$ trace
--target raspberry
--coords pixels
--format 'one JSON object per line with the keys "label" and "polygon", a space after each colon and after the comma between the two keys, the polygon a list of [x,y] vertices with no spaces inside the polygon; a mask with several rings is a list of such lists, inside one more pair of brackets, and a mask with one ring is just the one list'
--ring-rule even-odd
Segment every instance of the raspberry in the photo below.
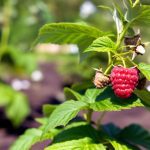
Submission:
{"label": "raspberry", "polygon": [[135,68],[125,68],[121,66],[116,66],[112,69],[111,73],[110,78],[115,95],[121,98],[129,98],[132,94],[134,90],[138,83],[139,77],[139,71]]}

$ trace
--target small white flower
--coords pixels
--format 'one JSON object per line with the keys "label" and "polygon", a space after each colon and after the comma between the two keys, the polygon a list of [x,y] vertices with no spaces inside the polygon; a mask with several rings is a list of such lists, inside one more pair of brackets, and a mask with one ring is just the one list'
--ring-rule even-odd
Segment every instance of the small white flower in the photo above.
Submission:
{"label": "small white flower", "polygon": [[80,10],[80,15],[82,18],[86,18],[90,15],[94,13],[96,10],[96,8],[93,3],[89,1],[86,1],[81,5]]}
{"label": "small white flower", "polygon": [[29,89],[31,84],[30,83],[28,80],[25,80],[13,79],[11,83],[11,85],[13,88],[14,89],[17,91],[24,90],[25,90]]}
{"label": "small white flower", "polygon": [[22,89],[22,84],[20,80],[18,79],[14,79],[13,81],[12,79],[11,85],[13,88],[14,89],[18,91]]}
{"label": "small white flower", "polygon": [[79,48],[78,47],[77,45],[71,44],[70,47],[70,52],[74,54],[78,53]]}
{"label": "small white flower", "polygon": [[37,71],[34,71],[31,75],[32,80],[36,82],[41,81],[43,79],[43,75],[41,71],[39,70],[35,70]]}
{"label": "small white flower", "polygon": [[141,45],[140,45],[136,47],[136,53],[141,54],[141,55],[145,54],[145,48]]}

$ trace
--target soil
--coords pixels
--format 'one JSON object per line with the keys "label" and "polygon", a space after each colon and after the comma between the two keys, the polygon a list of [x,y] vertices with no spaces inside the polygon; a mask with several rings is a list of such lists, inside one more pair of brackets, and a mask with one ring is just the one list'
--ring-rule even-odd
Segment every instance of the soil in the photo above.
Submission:
{"label": "soil", "polygon": [[[3,109],[0,109],[0,150],[8,150],[10,146],[15,140],[19,135],[23,134],[26,129],[29,128],[33,127],[37,127],[40,125],[34,121],[34,118],[41,117],[42,117],[42,105],[47,103],[58,104],[64,99],[63,92],[63,86],[68,83],[64,83],[63,77],[59,75],[59,74],[56,70],[56,65],[51,63],[52,64],[42,63],[44,64],[40,64],[40,69],[44,75],[44,79],[40,82],[36,82],[30,81],[32,83],[30,89],[23,91],[23,92],[28,96],[30,105],[32,111],[30,115],[28,116],[20,127],[16,129],[12,126],[11,122],[7,119],[4,113]],[[142,108],[134,108],[134,109],[122,111],[120,112],[108,112],[103,120],[104,123],[108,123],[112,122],[121,127],[122,127],[126,126],[131,123],[137,123],[148,129],[150,129],[150,122],[148,121],[150,116],[150,113],[146,110]],[[32,148],[32,150],[43,150],[45,146],[49,144],[50,141],[45,141],[35,144]],[[99,118],[99,113],[94,113],[93,117],[94,121],[98,116]]]}

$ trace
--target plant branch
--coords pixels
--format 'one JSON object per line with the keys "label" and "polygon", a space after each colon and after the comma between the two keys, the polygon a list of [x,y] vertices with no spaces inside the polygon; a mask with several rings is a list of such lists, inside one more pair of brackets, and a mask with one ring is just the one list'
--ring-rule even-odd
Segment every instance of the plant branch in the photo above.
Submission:
{"label": "plant branch", "polygon": [[137,64],[132,61],[128,56],[126,59],[135,66],[139,66]]}
{"label": "plant branch", "polygon": [[120,57],[122,61],[124,67],[126,68],[126,64],[125,61],[123,57]]}
{"label": "plant branch", "polygon": [[114,64],[110,64],[107,68],[104,73],[106,75],[109,71],[113,65]]}
{"label": "plant branch", "polygon": [[86,115],[87,122],[90,123],[91,122],[93,110],[90,109],[90,111],[89,109]]}
{"label": "plant branch", "polygon": [[131,24],[131,22],[127,23],[124,27],[122,33],[121,31],[121,35],[120,33],[117,37],[116,49],[117,51],[120,46],[124,37],[126,33],[126,32],[130,26]]}

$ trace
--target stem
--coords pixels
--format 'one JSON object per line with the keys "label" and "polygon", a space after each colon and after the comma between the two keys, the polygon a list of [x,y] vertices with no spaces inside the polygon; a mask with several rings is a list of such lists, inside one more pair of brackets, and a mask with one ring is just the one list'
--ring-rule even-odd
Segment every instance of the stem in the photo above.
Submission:
{"label": "stem", "polygon": [[90,109],[90,111],[89,109],[86,115],[87,121],[89,124],[91,122],[93,110]]}
{"label": "stem", "polygon": [[109,71],[113,65],[114,64],[110,64],[106,70],[105,70],[104,74],[106,75]]}
{"label": "stem", "polygon": [[117,36],[117,37],[116,49],[117,51],[120,46],[124,37],[126,33],[126,32],[131,24],[131,22],[130,22],[125,25],[123,30],[120,35]]}
{"label": "stem", "polygon": [[[127,55],[133,53],[133,51],[128,51],[129,52],[119,53],[119,54],[116,54],[113,57],[119,57],[119,58],[123,56],[125,57],[124,55]],[[126,57],[127,57],[127,56]]]}
{"label": "stem", "polygon": [[129,57],[125,58],[133,64],[133,65],[137,66],[137,64],[132,61]]}
{"label": "stem", "polygon": [[140,1],[141,0],[136,0],[133,4],[132,8],[133,7],[135,7]]}
{"label": "stem", "polygon": [[107,112],[102,112],[102,113],[98,119],[97,120],[97,124],[96,122],[97,128],[98,128],[102,121],[102,120],[104,117],[106,113]]}
{"label": "stem", "polygon": [[10,29],[8,24],[7,24],[2,28],[2,32],[1,45],[1,50],[0,55],[1,57],[7,48],[9,35]]}
{"label": "stem", "polygon": [[111,54],[110,52],[106,53],[108,54],[108,65],[110,65],[112,61]]}
{"label": "stem", "polygon": [[122,61],[124,67],[126,68],[126,64],[124,59],[122,58],[124,57],[120,57]]}
{"label": "stem", "polygon": [[3,23],[2,29],[2,33],[0,45],[0,50],[1,48],[0,53],[0,61],[2,57],[2,56],[7,49],[9,36],[10,32],[10,22],[11,10],[11,8],[12,10],[11,5],[9,0],[7,1],[6,2],[4,9],[4,17],[5,19]]}
{"label": "stem", "polygon": [[132,0],[129,0],[130,5],[132,6],[133,4]]}
{"label": "stem", "polygon": [[119,55],[127,55],[132,53],[134,51],[130,51],[122,53]]}

